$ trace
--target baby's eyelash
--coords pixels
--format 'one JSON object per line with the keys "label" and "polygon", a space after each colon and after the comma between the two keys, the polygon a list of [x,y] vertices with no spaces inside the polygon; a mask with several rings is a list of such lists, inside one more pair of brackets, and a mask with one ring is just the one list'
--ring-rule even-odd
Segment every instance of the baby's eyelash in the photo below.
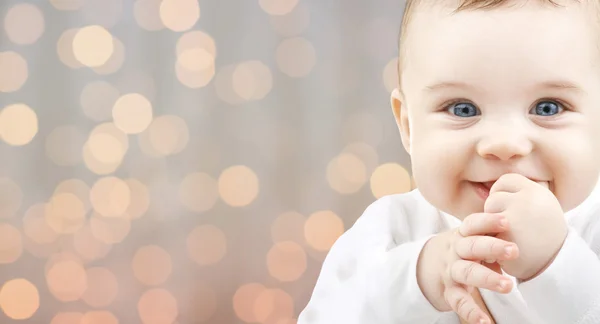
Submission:
{"label": "baby's eyelash", "polygon": [[561,99],[549,97],[550,98],[543,98],[538,100],[534,102],[534,106],[542,102],[548,102],[548,101],[557,103],[558,104],[565,110],[572,110],[568,104],[562,100]]}
{"label": "baby's eyelash", "polygon": [[478,106],[471,101],[466,99],[454,99],[444,103],[440,106],[439,111],[446,111],[453,105],[455,105],[459,103],[468,103],[473,105],[477,107]]}

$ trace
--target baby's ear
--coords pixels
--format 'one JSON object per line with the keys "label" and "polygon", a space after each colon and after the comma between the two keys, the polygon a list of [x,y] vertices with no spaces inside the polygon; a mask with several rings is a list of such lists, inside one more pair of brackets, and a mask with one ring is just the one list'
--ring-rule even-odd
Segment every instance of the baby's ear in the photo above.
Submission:
{"label": "baby's ear", "polygon": [[405,149],[410,156],[411,153],[411,137],[410,124],[408,114],[408,110],[406,106],[405,101],[401,93],[398,88],[397,88],[392,91],[391,98],[391,104],[393,112],[401,137],[402,143]]}

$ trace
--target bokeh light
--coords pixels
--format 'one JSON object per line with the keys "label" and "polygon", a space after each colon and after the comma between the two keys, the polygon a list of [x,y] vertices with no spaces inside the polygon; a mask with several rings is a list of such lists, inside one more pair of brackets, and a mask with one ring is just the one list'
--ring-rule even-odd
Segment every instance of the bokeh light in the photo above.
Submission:
{"label": "bokeh light", "polygon": [[279,215],[271,225],[271,236],[274,243],[289,241],[295,242],[301,244],[305,242],[304,233],[304,226],[306,219],[303,215],[295,211],[288,211]]}
{"label": "bokeh light", "polygon": [[159,288],[155,288],[144,292],[138,302],[137,309],[143,324],[173,324],[179,313],[178,304],[172,293],[165,289]]}
{"label": "bokeh light", "polygon": [[194,30],[184,33],[178,40],[176,46],[177,59],[175,69],[176,75],[179,81],[184,85],[193,89],[205,87],[213,80],[216,71],[215,62],[217,52],[214,39],[208,34],[199,30]]}
{"label": "bokeh light", "polygon": [[0,223],[0,265],[13,263],[18,260],[21,256],[23,251],[23,241],[22,236],[19,230],[13,226],[9,224],[5,223]]}
{"label": "bokeh light", "polygon": [[316,51],[311,42],[304,38],[300,37],[294,37],[282,41],[277,48],[275,55],[278,67],[286,75],[297,78],[307,76],[313,69],[316,63]]}
{"label": "bokeh light", "polygon": [[[73,41],[79,30],[79,28],[71,28],[73,29],[68,29],[62,32],[57,42],[56,50],[59,58],[62,63],[69,67],[73,69],[77,69],[83,67],[83,63],[82,65],[75,56],[73,48]],[[55,0],[56,2],[65,0]]]}
{"label": "bokeh light", "polygon": [[269,251],[267,255],[267,267],[271,276],[283,282],[297,281],[305,271],[307,264],[307,258],[304,249],[297,243],[289,241],[283,241],[275,244]]}
{"label": "bokeh light", "polygon": [[112,54],[108,60],[102,65],[97,67],[92,67],[92,70],[101,75],[109,75],[115,73],[120,70],[123,65],[125,61],[126,56],[126,52],[124,44],[117,38],[113,36],[114,49]]}
{"label": "bokeh light", "polygon": [[72,47],[75,58],[82,64],[89,67],[99,67],[105,64],[113,54],[114,48],[114,43],[112,35],[104,27],[97,25],[90,25],[82,28],[78,30],[73,38],[73,43]]}
{"label": "bokeh light", "polygon": [[27,61],[19,54],[13,51],[7,51],[3,52],[0,52],[0,92],[11,93],[9,92],[14,92],[22,88],[28,78],[29,71]]}
{"label": "bokeh light", "polygon": [[142,132],[150,125],[153,116],[152,105],[149,100],[142,95],[137,93],[130,93],[122,96],[115,102],[112,113],[115,126],[127,134],[137,134]]}
{"label": "bokeh light", "polygon": [[298,4],[299,0],[259,0],[260,7],[266,12],[271,15],[285,15],[291,12]]}
{"label": "bokeh light", "polygon": [[215,77],[214,83],[216,92],[218,97],[223,101],[231,105],[238,105],[246,101],[241,97],[234,91],[233,84],[233,74],[235,71],[236,65],[224,65],[219,71]]}
{"label": "bokeh light", "polygon": [[85,221],[86,211],[84,203],[75,195],[71,193],[55,193],[46,205],[45,212],[45,218],[46,222],[55,232],[63,234],[72,234],[82,227]]}
{"label": "bokeh light", "polygon": [[240,165],[227,168],[221,174],[218,180],[218,185],[219,193],[224,202],[231,206],[238,207],[247,206],[255,200],[259,192],[259,180],[254,171],[246,166]]}
{"label": "bokeh light", "polygon": [[182,54],[186,51],[196,49],[202,49],[212,56],[213,60],[217,57],[217,50],[215,40],[210,35],[203,31],[199,30],[194,30],[185,33],[181,35],[177,42],[176,47],[176,52],[179,57]]}
{"label": "bokeh light", "polygon": [[73,260],[66,260],[62,261],[58,261],[51,265],[46,275],[46,279],[48,287],[53,296],[60,301],[65,302],[70,302],[78,300],[82,297],[87,288],[87,274],[82,264]]}
{"label": "bokeh light", "polygon": [[380,198],[387,195],[410,192],[412,186],[411,182],[411,178],[407,170],[401,165],[394,163],[387,163],[378,167],[371,176],[370,183],[372,193],[375,198]]}
{"label": "bokeh light", "polygon": [[206,49],[202,48],[190,48],[182,51],[177,57],[179,65],[183,68],[190,71],[200,71],[208,69],[212,65],[214,65],[214,55],[210,53]]}
{"label": "bokeh light", "polygon": [[125,155],[129,147],[129,141],[127,135],[112,123],[104,123],[97,126],[92,130],[86,143],[83,149],[83,157],[86,167],[91,171],[100,175],[104,175],[112,173],[120,166]]}
{"label": "bokeh light", "polygon": [[16,146],[21,146],[30,143],[36,135],[38,131],[38,120],[37,115],[33,109],[24,104],[13,104],[5,107],[0,112],[0,138],[9,145]]}
{"label": "bokeh light", "polygon": [[189,132],[187,122],[181,117],[173,115],[163,115],[155,118],[149,126],[147,130],[140,135],[140,146],[145,153],[151,156],[166,156],[178,154],[184,150],[188,144],[189,140]]}
{"label": "bokeh light", "polygon": [[107,217],[120,217],[125,213],[130,203],[131,195],[130,189],[126,182],[116,177],[104,177],[97,180],[90,190],[90,201],[94,210],[101,215]]}
{"label": "bokeh light", "polygon": [[203,48],[194,48],[185,50],[180,54],[178,55],[175,67],[176,76],[183,85],[193,89],[202,88],[209,84],[213,79],[215,75],[215,57]]}
{"label": "bokeh light", "polygon": [[344,224],[341,218],[333,212],[325,210],[323,211],[317,211],[309,216],[305,224],[304,229],[305,239],[310,246],[316,250],[321,251],[328,251],[334,243],[344,232]]}
{"label": "bokeh light", "polygon": [[156,31],[161,30],[165,28],[160,16],[160,6],[163,0],[136,0],[133,7],[133,13],[135,20],[140,27],[146,30],[151,31]]}
{"label": "bokeh light", "polygon": [[148,188],[143,183],[136,179],[130,178],[132,179],[126,179],[125,181],[129,187],[130,191],[130,202],[126,212],[127,216],[131,219],[137,219],[142,217],[148,211],[150,204],[150,196]]}
{"label": "bokeh light", "polygon": [[280,289],[265,289],[257,296],[254,306],[254,312],[256,320],[260,323],[267,324],[279,324],[283,322],[291,320],[294,314],[294,299],[287,293]]}
{"label": "bokeh light", "polygon": [[[83,317],[83,314],[79,312],[58,312],[52,319],[50,323],[51,324],[81,324],[81,321]],[[55,0],[55,2],[58,1],[65,1],[63,0]]]}
{"label": "bokeh light", "polygon": [[273,79],[272,74],[268,66],[259,61],[254,60],[241,63],[235,67],[232,76],[232,83],[233,89],[237,95],[247,101],[263,99],[271,90],[273,86]]}
{"label": "bokeh light", "polygon": [[16,44],[23,45],[33,44],[42,36],[45,26],[44,16],[41,10],[35,5],[27,3],[23,3],[14,5],[8,9],[4,18],[4,29],[10,41]]}
{"label": "bokeh light", "polygon": [[149,286],[153,286],[162,284],[168,279],[172,272],[171,255],[161,247],[154,245],[150,245],[148,246],[143,246],[137,250],[132,260],[131,265],[135,278],[142,283]]}
{"label": "bokeh light", "polygon": [[89,197],[90,192],[90,188],[82,179],[72,178],[61,181],[56,187],[53,194],[69,193],[74,195],[83,203],[86,213],[91,209],[91,205]]}
{"label": "bokeh light", "polygon": [[241,320],[247,323],[253,323],[257,322],[254,308],[258,298],[266,288],[265,286],[259,283],[248,283],[240,286],[235,292],[232,300],[233,304],[234,311],[237,317]]}
{"label": "bokeh light", "polygon": [[379,166],[379,156],[376,149],[372,146],[366,143],[358,141],[360,142],[353,142],[345,146],[341,153],[348,153],[353,155],[357,157],[364,163],[367,173],[370,174]]}
{"label": "bokeh light", "polygon": [[160,5],[159,12],[161,20],[165,26],[173,31],[178,32],[186,31],[194,26],[200,18],[200,9],[199,2],[195,0],[163,0]]}
{"label": "bokeh light", "polygon": [[38,290],[36,286],[26,279],[22,278],[10,280],[4,283],[0,289],[0,307],[6,316],[15,320],[23,320],[31,318],[37,311],[40,305],[40,298]]}
{"label": "bokeh light", "polygon": [[90,311],[83,314],[81,320],[81,324],[119,324],[118,318],[112,313],[108,311]]}
{"label": "bokeh light", "polygon": [[327,170],[327,180],[332,189],[342,194],[352,194],[360,190],[367,180],[367,174],[366,167],[363,161],[352,153],[342,153],[334,158],[328,165]]}
{"label": "bokeh light", "polygon": [[227,250],[227,240],[225,235],[222,230],[215,226],[211,225],[202,225],[193,229],[188,235],[186,241],[188,256],[199,265],[203,266],[215,264],[223,258]]}

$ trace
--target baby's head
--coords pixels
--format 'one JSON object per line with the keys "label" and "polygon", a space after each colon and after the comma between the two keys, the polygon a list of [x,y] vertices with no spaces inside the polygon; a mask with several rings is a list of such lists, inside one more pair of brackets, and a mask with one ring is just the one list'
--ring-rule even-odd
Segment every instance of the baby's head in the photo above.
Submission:
{"label": "baby's head", "polygon": [[478,183],[494,181],[506,173],[518,173],[546,185],[557,197],[566,212],[584,201],[597,182],[600,170],[600,6],[597,0],[526,1],[482,0],[408,0],[401,38],[399,63],[400,87],[392,93],[392,104],[404,146],[411,156],[413,173],[417,186],[427,200],[440,209],[462,219],[469,214],[483,211],[484,199],[477,192]]}

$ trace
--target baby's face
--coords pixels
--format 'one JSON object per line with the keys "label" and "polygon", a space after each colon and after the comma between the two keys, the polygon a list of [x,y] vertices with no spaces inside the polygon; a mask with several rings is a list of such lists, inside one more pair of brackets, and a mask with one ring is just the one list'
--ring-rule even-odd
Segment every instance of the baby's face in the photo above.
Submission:
{"label": "baby's face", "polygon": [[483,11],[466,11],[451,15],[450,9],[434,8],[417,14],[409,27],[408,50],[402,72],[402,96],[395,92],[393,101],[405,146],[411,155],[415,181],[425,198],[440,209],[462,219],[471,213],[484,211],[485,194],[482,185],[488,187],[504,173],[517,173],[548,186],[566,211],[577,206],[589,195],[599,175],[600,159],[600,67],[597,24],[588,8],[574,1],[565,1],[565,7],[541,6],[538,1],[529,1],[527,5]]}

